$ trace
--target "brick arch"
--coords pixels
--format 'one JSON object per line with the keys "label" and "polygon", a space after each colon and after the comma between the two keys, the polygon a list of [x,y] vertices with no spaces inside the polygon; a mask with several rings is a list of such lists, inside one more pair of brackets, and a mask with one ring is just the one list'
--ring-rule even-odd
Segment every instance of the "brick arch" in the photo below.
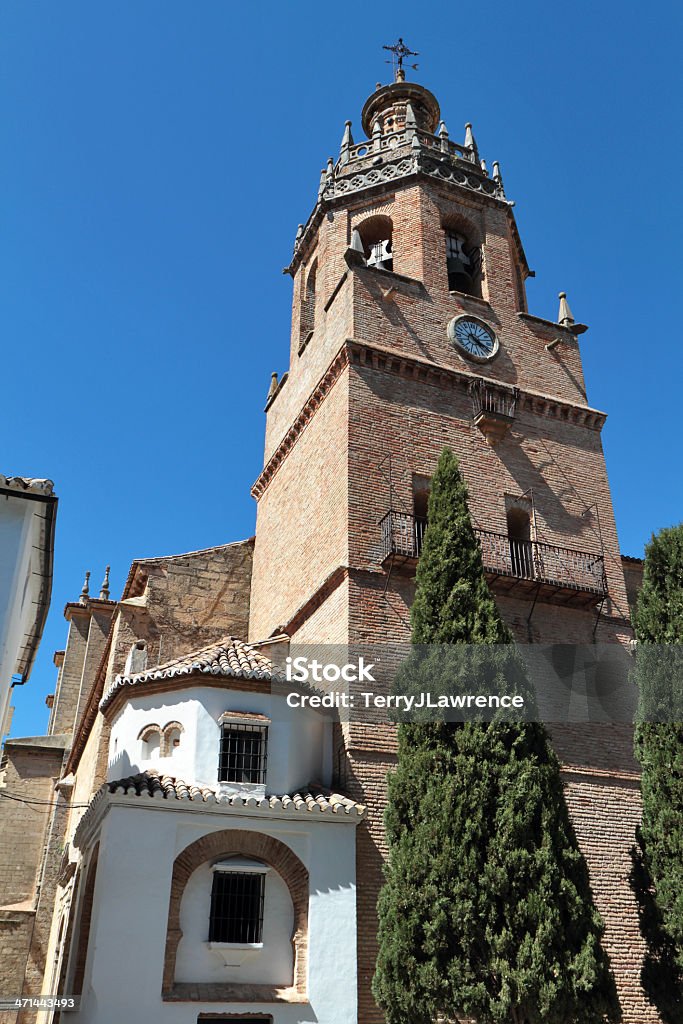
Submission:
{"label": "brick arch", "polygon": [[184,727],[180,721],[172,720],[165,725],[161,731],[161,735],[160,752],[162,757],[172,756],[173,751],[169,746],[169,733],[176,728],[181,734],[185,732]]}
{"label": "brick arch", "polygon": [[[306,996],[308,953],[308,909],[309,877],[307,868],[291,849],[278,839],[251,830],[229,829],[205,835],[188,846],[176,857],[173,867],[167,929],[162,996],[170,995],[174,987],[177,950],[182,934],[180,926],[180,911],[183,894],[190,878],[196,869],[208,862],[233,855],[240,855],[260,860],[271,866],[287,885],[294,909],[294,921],[292,937],[294,967],[291,989],[285,990],[299,1001]],[[239,1001],[269,997],[265,986],[240,983],[238,987],[228,984],[222,986],[221,998]],[[201,989],[202,985],[194,985],[194,989]]]}
{"label": "brick arch", "polygon": [[456,207],[440,207],[440,214],[441,226],[444,231],[453,231],[463,235],[471,246],[482,247],[484,242],[481,226],[476,220],[464,214]]}

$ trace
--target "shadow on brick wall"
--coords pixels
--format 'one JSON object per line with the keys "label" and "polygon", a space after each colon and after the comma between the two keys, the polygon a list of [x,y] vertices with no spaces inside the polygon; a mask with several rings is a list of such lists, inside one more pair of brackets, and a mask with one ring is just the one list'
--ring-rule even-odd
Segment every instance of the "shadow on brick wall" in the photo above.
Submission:
{"label": "shadow on brick wall", "polygon": [[642,839],[639,834],[631,851],[632,867],[629,880],[638,905],[640,930],[646,945],[646,951],[641,973],[641,982],[647,997],[659,1013],[664,1024],[683,1024],[683,974],[676,962],[675,947],[664,928],[662,916],[654,899],[654,887],[644,858]]}

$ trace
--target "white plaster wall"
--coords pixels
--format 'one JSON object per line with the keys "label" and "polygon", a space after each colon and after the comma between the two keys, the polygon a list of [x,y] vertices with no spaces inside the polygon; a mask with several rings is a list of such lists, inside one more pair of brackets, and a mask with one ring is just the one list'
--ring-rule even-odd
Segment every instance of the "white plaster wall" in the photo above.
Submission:
{"label": "white plaster wall", "polygon": [[17,658],[28,626],[33,618],[35,610],[32,603],[33,594],[31,587],[32,549],[34,537],[33,521],[37,503],[20,499],[2,497],[0,501],[0,740],[3,733],[9,702],[12,677],[16,670]]}
{"label": "white plaster wall", "polygon": [[188,883],[181,904],[181,927],[183,934],[178,950],[176,965],[176,980],[180,982],[236,982],[281,985],[291,985],[293,970],[293,952],[291,940],[294,916],[292,903],[288,888],[280,876],[273,870],[268,871],[265,882],[262,949],[235,952],[235,957],[242,960],[239,967],[226,967],[220,951],[208,948],[208,933],[213,873],[209,863],[195,870]]}
{"label": "white plaster wall", "polygon": [[[251,816],[217,812],[171,811],[165,803],[143,804],[144,798],[127,798],[110,809],[103,823],[81,1011],[68,1016],[76,1024],[119,1024],[125,1021],[153,1021],[157,1024],[185,1024],[196,1021],[199,1012],[271,1013],[275,1024],[355,1024],[357,1017],[356,980],[355,827],[349,823],[303,815],[282,821],[255,814]],[[309,928],[309,1004],[164,1003],[160,996],[173,859],[189,837],[232,828],[258,829],[289,845],[304,861],[310,873]]]}
{"label": "white plaster wall", "polygon": [[[226,688],[195,687],[158,695],[136,695],[132,687],[128,700],[113,722],[110,743],[108,779],[112,781],[151,768],[193,783],[216,787],[218,780],[218,764],[220,740],[219,717],[226,711],[262,713],[271,719],[268,734],[266,793],[291,793],[313,781],[327,783],[331,776],[331,744],[325,741],[325,732],[331,732],[330,721],[314,710],[288,708],[284,696],[252,693]],[[142,742],[137,738],[144,727],[154,724],[162,729],[171,721],[179,721],[184,729],[180,743],[172,758],[142,759]]]}

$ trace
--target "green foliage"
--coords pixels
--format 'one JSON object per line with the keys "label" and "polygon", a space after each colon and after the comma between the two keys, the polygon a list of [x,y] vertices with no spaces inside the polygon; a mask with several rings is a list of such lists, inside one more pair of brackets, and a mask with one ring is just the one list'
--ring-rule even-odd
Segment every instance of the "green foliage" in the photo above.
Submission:
{"label": "green foliage", "polygon": [[412,640],[414,644],[498,644],[511,642],[510,633],[500,616],[487,584],[483,571],[480,548],[473,531],[467,504],[467,489],[454,454],[447,448],[442,454],[432,482],[428,512],[428,524],[416,578],[416,594],[411,610]]}
{"label": "green foliage", "polygon": [[638,640],[636,674],[639,686],[639,720],[636,731],[636,754],[642,768],[643,817],[640,838],[644,864],[654,888],[655,900],[665,931],[672,943],[677,964],[683,969],[683,722],[681,694],[683,683],[683,528],[682,524],[662,531],[647,545],[643,581],[635,617],[636,636]]}
{"label": "green foliage", "polygon": [[[390,779],[386,820],[389,855],[379,905],[379,953],[373,991],[390,1024],[431,1024],[439,1014],[451,1019],[470,1015],[480,1024],[593,1024],[611,1015],[614,997],[613,982],[600,944],[601,924],[592,903],[586,867],[575,838],[564,800],[558,765],[542,724],[497,720],[489,724],[424,721],[399,726],[399,764]],[[518,657],[486,584],[478,545],[469,518],[466,489],[454,455],[446,449],[439,462],[430,494],[429,521],[417,577],[417,592],[412,612],[413,640],[416,645],[445,644],[478,645],[478,666],[493,676],[502,671],[516,688],[524,689]],[[429,659],[423,646],[415,658]]]}

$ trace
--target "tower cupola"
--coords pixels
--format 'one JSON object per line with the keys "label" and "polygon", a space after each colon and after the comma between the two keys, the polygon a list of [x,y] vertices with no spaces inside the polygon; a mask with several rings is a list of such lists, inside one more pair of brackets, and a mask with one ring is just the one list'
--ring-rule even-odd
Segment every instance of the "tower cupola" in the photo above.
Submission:
{"label": "tower cupola", "polygon": [[412,110],[413,127],[431,134],[435,133],[440,121],[440,108],[435,96],[426,88],[416,83],[397,80],[389,85],[379,88],[369,97],[364,105],[361,116],[362,126],[368,138],[372,138],[376,131],[376,124],[380,126],[380,134],[384,136],[405,130],[407,118],[409,128],[411,119],[409,109]]}

